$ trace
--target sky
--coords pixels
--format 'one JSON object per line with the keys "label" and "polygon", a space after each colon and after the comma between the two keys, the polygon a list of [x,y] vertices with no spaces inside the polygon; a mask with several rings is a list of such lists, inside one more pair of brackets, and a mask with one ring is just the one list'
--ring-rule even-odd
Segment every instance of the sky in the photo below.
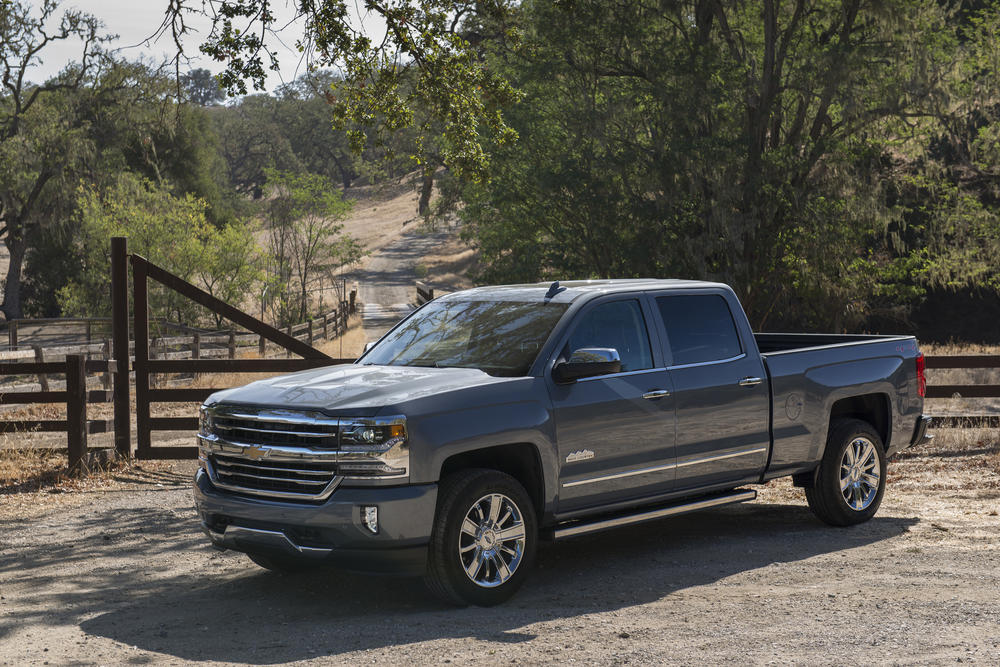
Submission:
{"label": "sky", "polygon": [[[57,15],[61,16],[63,9],[74,8],[95,16],[105,24],[105,32],[120,35],[110,46],[119,49],[119,55],[128,59],[144,58],[158,64],[171,58],[174,50],[171,35],[165,35],[156,42],[146,43],[162,23],[168,0],[64,0]],[[291,81],[304,72],[304,63],[300,63],[300,55],[294,48],[296,38],[301,35],[302,24],[300,20],[291,25],[282,36],[286,46],[277,43],[273,45],[281,66],[280,72],[272,73],[266,82],[267,90],[272,91],[282,83]],[[71,61],[80,59],[82,44],[76,40],[51,44],[40,54],[44,61],[30,70],[29,79],[40,82],[56,74]],[[219,64],[201,54],[198,47],[209,33],[211,22],[208,18],[191,16],[187,25],[198,32],[188,36],[184,43],[186,55],[192,58],[190,63],[181,65],[182,72],[187,69],[206,68],[217,73],[221,68]],[[276,15],[278,25],[286,24],[294,19],[295,13],[292,1],[275,0],[272,9]],[[361,18],[355,15],[352,22],[368,29],[381,22],[371,17]],[[27,4],[37,9],[41,0],[27,0]],[[189,0],[192,6],[201,6],[201,0]]]}

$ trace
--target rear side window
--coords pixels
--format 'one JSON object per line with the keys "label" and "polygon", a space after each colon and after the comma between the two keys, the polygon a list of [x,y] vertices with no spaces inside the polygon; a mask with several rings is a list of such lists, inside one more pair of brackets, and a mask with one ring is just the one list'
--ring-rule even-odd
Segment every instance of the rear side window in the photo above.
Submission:
{"label": "rear side window", "polygon": [[622,371],[644,370],[652,367],[651,349],[640,305],[637,300],[624,300],[606,303],[596,306],[584,315],[576,325],[562,353],[563,357],[568,359],[573,351],[587,347],[614,348],[619,352]]}
{"label": "rear side window", "polygon": [[660,297],[656,300],[668,337],[674,365],[683,365],[732,358],[741,354],[742,350],[735,323],[725,299],[719,295],[679,295]]}

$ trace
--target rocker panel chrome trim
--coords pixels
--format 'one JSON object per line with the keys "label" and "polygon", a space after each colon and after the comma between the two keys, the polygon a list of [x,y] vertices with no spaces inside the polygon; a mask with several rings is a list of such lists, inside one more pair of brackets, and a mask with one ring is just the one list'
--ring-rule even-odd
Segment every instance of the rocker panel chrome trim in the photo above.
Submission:
{"label": "rocker panel chrome trim", "polygon": [[753,490],[747,490],[685,504],[652,510],[591,522],[572,525],[561,528],[556,528],[553,532],[553,539],[560,539],[638,523],[723,505],[754,500],[758,493]]}

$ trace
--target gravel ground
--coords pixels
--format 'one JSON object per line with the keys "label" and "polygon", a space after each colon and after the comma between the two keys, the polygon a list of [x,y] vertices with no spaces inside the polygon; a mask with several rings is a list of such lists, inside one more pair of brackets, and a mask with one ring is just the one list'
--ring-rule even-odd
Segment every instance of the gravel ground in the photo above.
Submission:
{"label": "gravel ground", "polygon": [[850,530],[829,528],[812,518],[799,492],[783,481],[763,486],[756,502],[542,546],[537,570],[513,601],[493,609],[452,609],[432,600],[418,581],[351,575],[335,571],[285,577],[262,571],[240,554],[211,550],[198,528],[189,489],[194,463],[145,463],[91,484],[0,496],[0,665],[179,664],[194,662],[264,665],[292,663],[640,663],[807,663],[811,664],[1000,662],[1000,445],[988,438],[965,437],[909,452],[890,467],[890,486],[878,517]]}

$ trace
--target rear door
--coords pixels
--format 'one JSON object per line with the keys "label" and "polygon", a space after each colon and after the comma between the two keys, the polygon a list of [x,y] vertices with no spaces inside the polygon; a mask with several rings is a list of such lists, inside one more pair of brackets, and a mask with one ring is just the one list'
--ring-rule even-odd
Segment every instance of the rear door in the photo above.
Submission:
{"label": "rear door", "polygon": [[568,358],[574,350],[589,347],[616,348],[622,360],[622,372],[581,379],[571,384],[555,384],[549,374],[548,383],[554,411],[560,464],[559,512],[671,490],[674,479],[674,408],[669,376],[663,365],[661,349],[649,325],[654,315],[640,294],[624,298],[608,298],[590,304],[577,315],[560,345],[557,358]]}
{"label": "rear door", "polygon": [[769,391],[762,360],[756,349],[746,318],[734,295],[721,290],[669,291],[651,294],[668,362],[677,420],[676,453],[676,490],[732,483],[739,484],[761,475],[766,464],[769,446]]}

